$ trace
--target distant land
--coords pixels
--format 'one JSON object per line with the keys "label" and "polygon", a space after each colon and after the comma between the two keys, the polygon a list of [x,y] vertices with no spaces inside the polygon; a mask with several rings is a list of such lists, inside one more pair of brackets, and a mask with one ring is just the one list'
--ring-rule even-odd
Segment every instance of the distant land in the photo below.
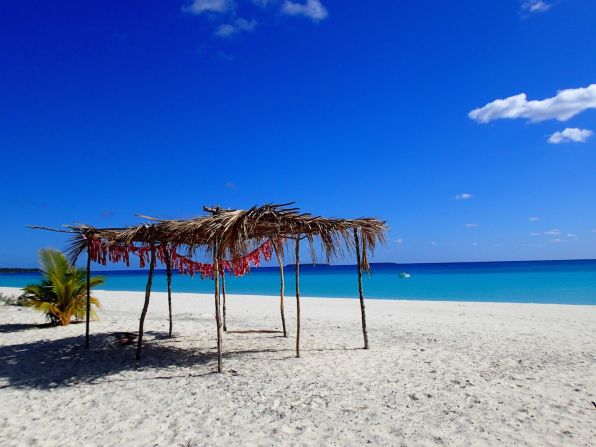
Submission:
{"label": "distant land", "polygon": [[0,274],[5,273],[37,273],[41,272],[41,270],[37,268],[0,268]]}
{"label": "distant land", "polygon": [[[506,261],[502,260],[492,261],[479,261],[419,262],[410,263],[406,262],[401,263],[391,262],[369,262],[371,269],[381,269],[395,267],[404,268],[402,269],[433,267],[439,268],[462,267],[467,268],[492,266],[521,266],[529,264],[534,264],[548,266],[593,264],[596,260],[596,259],[573,259],[551,260],[518,260]],[[338,270],[343,270],[347,268],[355,268],[357,264],[334,264],[301,262],[300,269],[307,271],[315,269],[325,270],[329,269]],[[133,267],[126,269],[111,269],[97,268],[96,263],[92,265],[93,274],[146,274],[146,269],[138,269]],[[42,273],[39,268],[4,267],[6,268],[0,268],[0,274],[25,274]],[[280,268],[276,265],[262,266],[258,267],[251,267],[251,271],[256,271],[260,270],[267,271],[276,271]],[[291,271],[295,269],[295,263],[288,263],[284,265],[284,270]],[[165,269],[156,268],[155,273],[165,273]],[[178,273],[176,269],[173,273]]]}

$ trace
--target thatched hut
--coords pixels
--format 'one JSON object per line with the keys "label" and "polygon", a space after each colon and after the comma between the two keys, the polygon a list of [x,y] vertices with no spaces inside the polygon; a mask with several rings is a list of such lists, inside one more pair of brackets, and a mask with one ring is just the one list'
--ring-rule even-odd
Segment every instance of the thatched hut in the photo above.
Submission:
{"label": "thatched hut", "polygon": [[[208,254],[212,260],[211,268],[214,281],[215,315],[217,331],[218,373],[222,370],[221,356],[222,350],[222,325],[220,295],[220,280],[225,278],[221,273],[227,257],[233,261],[240,259],[256,247],[266,243],[272,244],[280,267],[280,310],[283,328],[286,336],[284,309],[284,274],[282,261],[285,246],[294,241],[297,322],[296,331],[296,356],[300,358],[300,242],[305,239],[309,245],[312,261],[316,263],[319,245],[327,262],[353,252],[356,256],[358,281],[364,348],[369,349],[362,281],[362,270],[369,271],[368,256],[379,242],[383,242],[386,229],[385,222],[372,218],[344,219],[322,217],[304,213],[285,204],[267,204],[245,210],[216,208],[203,208],[208,214],[189,220],[162,220],[143,216],[150,222],[133,227],[100,229],[88,226],[69,227],[66,231],[72,233],[73,237],[68,251],[72,263],[86,251],[88,272],[91,260],[97,260],[97,243],[103,260],[126,260],[131,248],[143,251],[143,256],[148,256],[149,270],[144,305],[140,320],[137,350],[137,359],[141,356],[143,325],[149,302],[154,268],[158,257],[165,263],[168,275],[168,290],[171,334],[171,267],[168,255],[173,250],[184,247],[190,258],[200,250]],[[87,318],[86,333],[86,347],[89,342],[89,323]]]}

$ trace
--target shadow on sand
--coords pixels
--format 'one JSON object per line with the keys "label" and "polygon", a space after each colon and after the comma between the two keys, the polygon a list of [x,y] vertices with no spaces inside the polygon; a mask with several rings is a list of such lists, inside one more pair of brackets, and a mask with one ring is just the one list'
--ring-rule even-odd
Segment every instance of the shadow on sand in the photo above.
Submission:
{"label": "shadow on sand", "polygon": [[39,329],[55,327],[52,323],[36,324],[30,324],[17,323],[13,324],[0,324],[0,333],[7,333],[24,331],[32,329]]}
{"label": "shadow on sand", "polygon": [[[128,371],[152,369],[165,369],[167,375],[155,378],[165,379],[180,376],[180,371],[174,371],[169,368],[205,366],[193,372],[192,376],[212,374],[216,370],[217,358],[214,347],[205,346],[206,351],[187,347],[181,348],[156,341],[164,338],[162,333],[145,332],[146,335],[154,336],[154,340],[149,340],[144,344],[142,361],[135,361],[136,343],[125,346],[118,346],[114,341],[114,333],[93,334],[90,339],[91,349],[87,350],[83,347],[84,337],[80,336],[51,340],[42,340],[33,342],[0,347],[0,380],[4,381],[0,388],[31,388],[48,389],[71,386],[80,383],[92,384],[100,379],[113,380],[109,376]],[[266,349],[225,352],[224,357],[255,354],[270,351]]]}

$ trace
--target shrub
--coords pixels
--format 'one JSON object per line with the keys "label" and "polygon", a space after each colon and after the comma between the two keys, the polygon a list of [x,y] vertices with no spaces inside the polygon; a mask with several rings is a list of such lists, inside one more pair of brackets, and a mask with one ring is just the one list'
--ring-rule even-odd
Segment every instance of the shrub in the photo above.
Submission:
{"label": "shrub", "polygon": [[24,306],[26,300],[24,296],[22,295],[18,296],[12,295],[7,295],[0,293],[0,304],[11,306]]}
{"label": "shrub", "polygon": [[[43,279],[41,283],[29,285],[24,288],[24,304],[45,314],[51,323],[64,326],[69,324],[73,316],[78,320],[82,320],[86,313],[86,270],[69,265],[65,257],[61,252],[50,249],[42,249],[39,256]],[[100,306],[99,300],[91,296],[91,317],[95,317],[96,311]],[[90,283],[91,289],[104,283],[104,277],[92,277]]]}

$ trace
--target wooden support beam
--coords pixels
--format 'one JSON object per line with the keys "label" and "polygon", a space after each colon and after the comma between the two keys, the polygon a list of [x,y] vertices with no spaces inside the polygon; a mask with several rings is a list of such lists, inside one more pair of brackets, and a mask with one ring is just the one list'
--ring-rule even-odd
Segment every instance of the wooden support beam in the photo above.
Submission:
{"label": "wooden support beam", "polygon": [[165,254],[166,258],[165,259],[166,263],[167,283],[168,302],[169,318],[169,327],[168,336],[172,337],[173,326],[172,307],[172,297],[171,293],[172,293],[171,289],[172,275],[171,256],[169,251],[166,246]]}
{"label": "wooden support beam", "polygon": [[142,348],[142,344],[144,325],[144,321],[146,316],[149,303],[153,277],[156,259],[155,252],[155,244],[151,243],[150,263],[147,284],[146,283],[145,299],[139,325],[138,341],[137,346],[136,359],[139,360],[141,359]]}
{"label": "wooden support beam", "polygon": [[358,277],[359,298],[360,302],[361,313],[362,329],[364,341],[364,349],[369,349],[366,321],[364,298],[362,280],[362,268],[361,251],[361,247],[358,233],[357,229],[354,229],[354,234],[356,250]]}
{"label": "wooden support beam", "polygon": [[274,249],[278,262],[280,270],[280,309],[283,332],[283,336],[287,338],[287,334],[285,318],[284,305],[284,292],[285,288],[284,269],[282,258],[280,253],[277,248],[277,243],[273,242]]}
{"label": "wooden support beam", "polygon": [[85,349],[90,349],[90,303],[91,305],[90,298],[90,272],[91,260],[90,249],[88,246],[87,251],[87,260],[86,283],[86,326],[85,345]]}
{"label": "wooden support beam", "polygon": [[217,369],[218,373],[222,373],[222,346],[221,323],[220,309],[219,290],[219,269],[218,248],[218,244],[215,242],[213,252],[214,277],[215,297],[215,315],[217,330],[217,357],[218,365]]}
{"label": "wooden support beam", "polygon": [[296,357],[300,358],[300,301],[299,276],[300,264],[299,253],[300,237],[298,237],[295,242],[295,264],[296,298],[297,324],[296,331]]}

